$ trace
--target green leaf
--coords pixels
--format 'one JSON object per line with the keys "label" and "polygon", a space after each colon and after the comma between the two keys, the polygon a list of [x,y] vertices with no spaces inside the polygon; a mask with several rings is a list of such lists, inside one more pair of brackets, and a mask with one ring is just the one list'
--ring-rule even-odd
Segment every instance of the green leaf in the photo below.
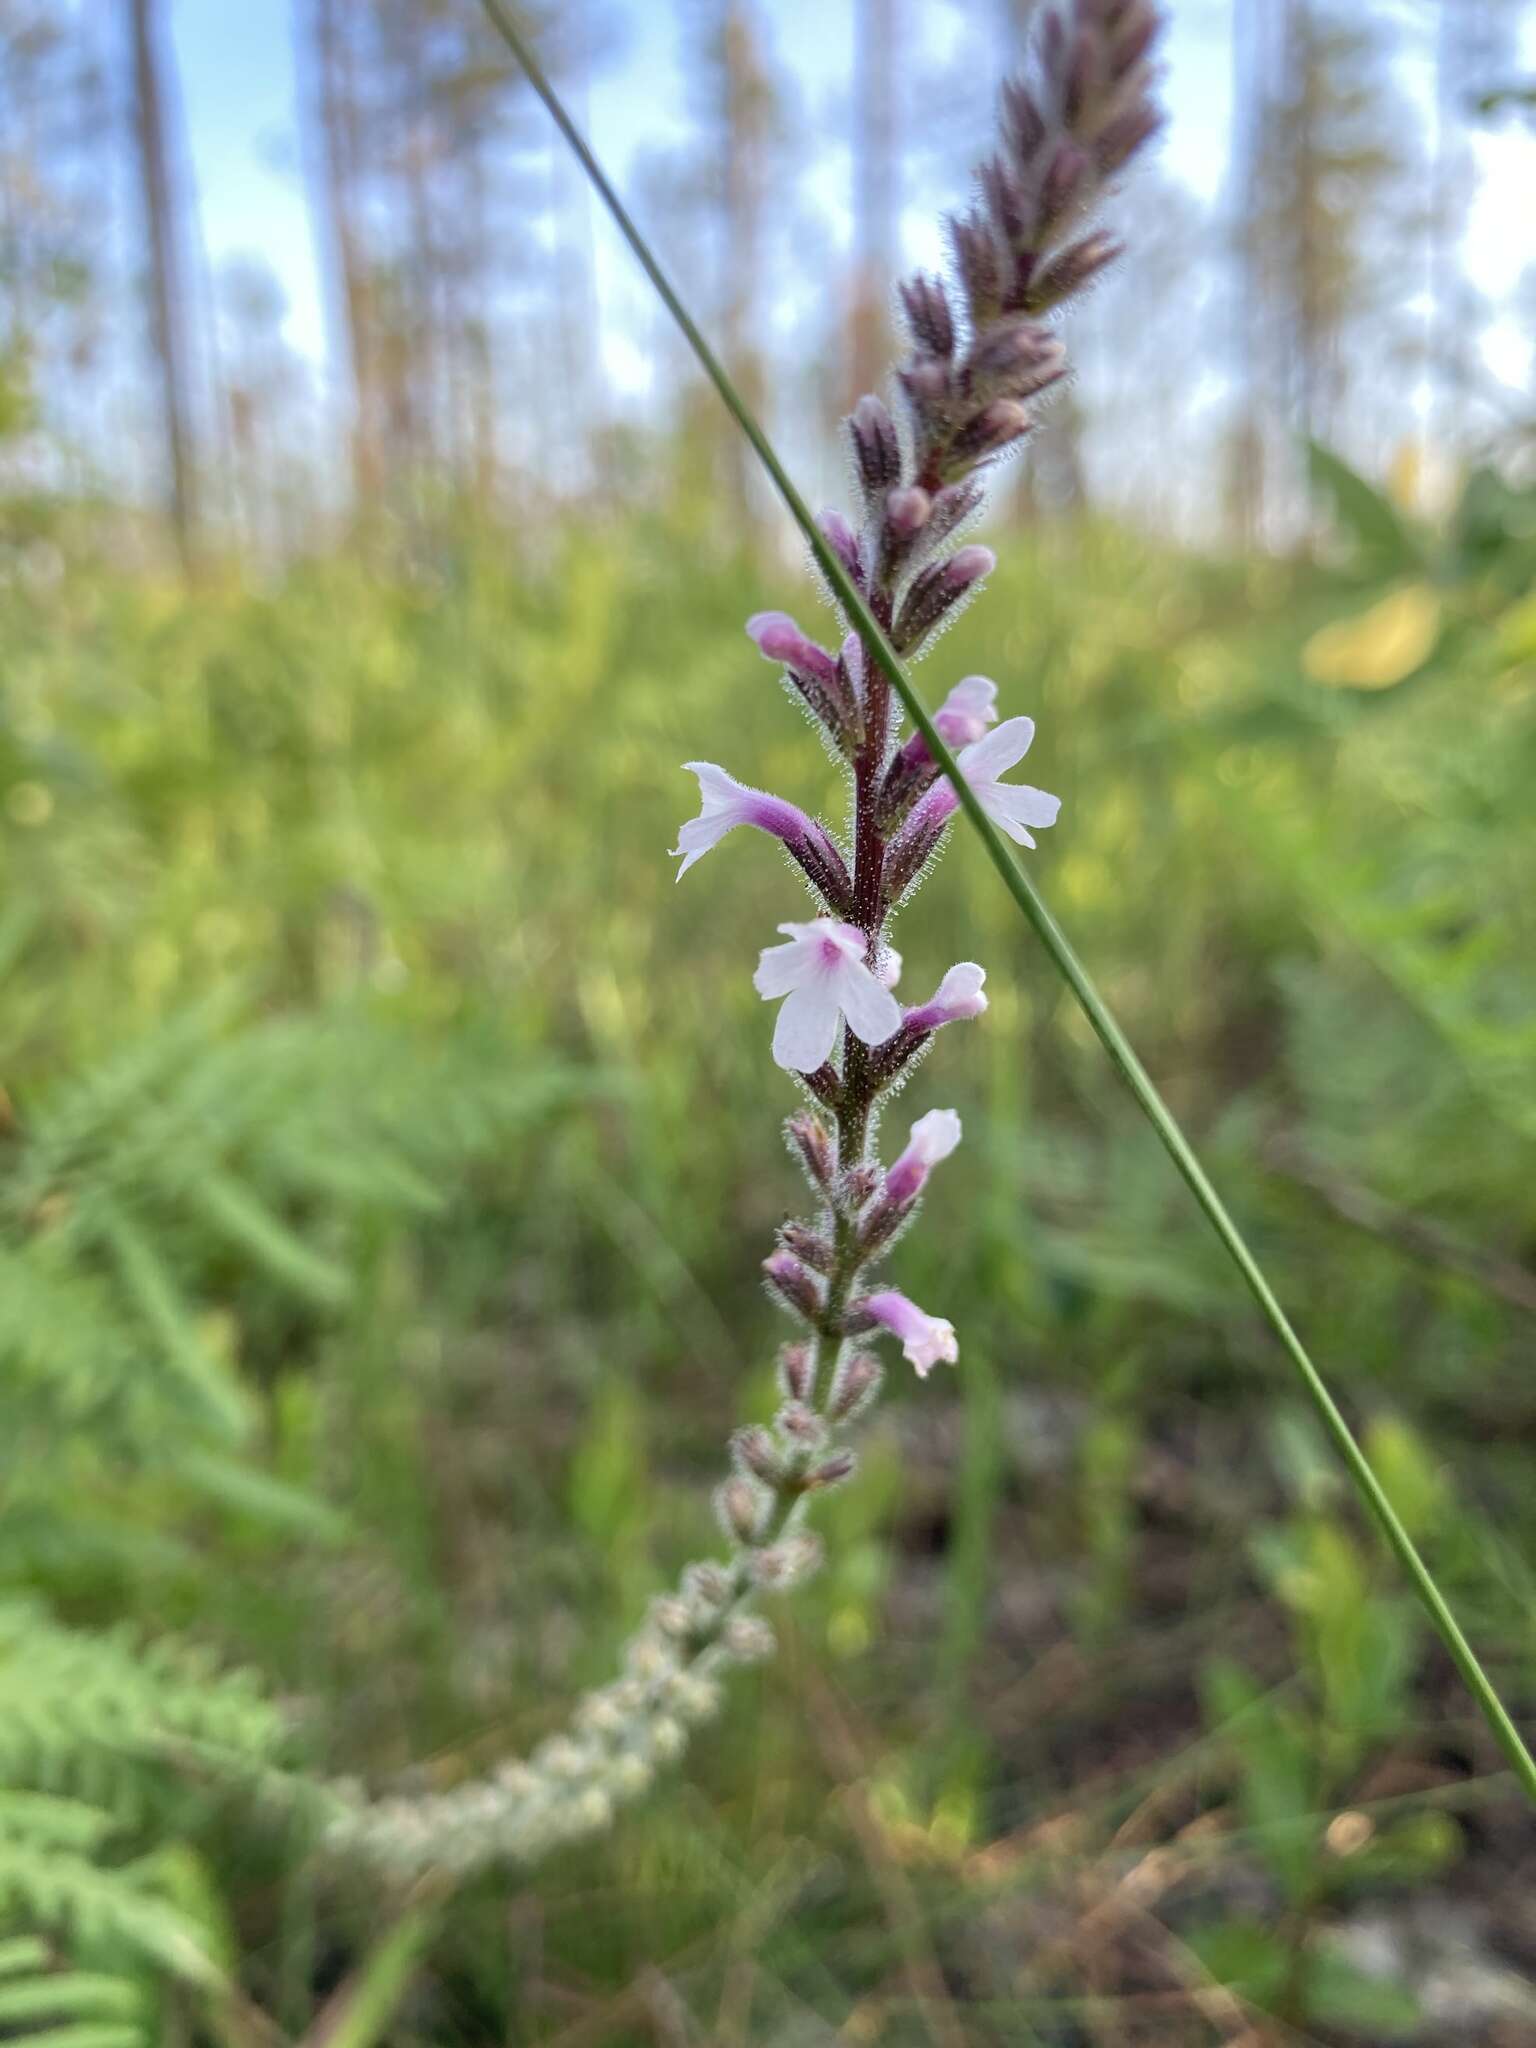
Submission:
{"label": "green leaf", "polygon": [[1407,1986],[1366,1974],[1333,1949],[1323,1949],[1308,1956],[1305,1977],[1310,2015],[1329,2026],[1360,2032],[1370,2042],[1388,2041],[1413,2034],[1422,2018],[1417,2000]]}
{"label": "green leaf", "polygon": [[1421,550],[1389,499],[1332,451],[1317,441],[1307,441],[1308,477],[1315,491],[1326,500],[1336,521],[1356,543],[1362,568],[1379,575],[1395,575],[1422,566]]}

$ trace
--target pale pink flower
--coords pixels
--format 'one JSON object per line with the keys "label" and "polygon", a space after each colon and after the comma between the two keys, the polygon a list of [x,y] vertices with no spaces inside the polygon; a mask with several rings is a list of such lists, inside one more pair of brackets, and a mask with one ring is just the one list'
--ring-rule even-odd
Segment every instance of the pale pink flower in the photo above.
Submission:
{"label": "pale pink flower", "polygon": [[898,1290],[883,1290],[865,1297],[854,1306],[858,1319],[884,1326],[901,1341],[904,1355],[922,1379],[939,1362],[956,1363],[958,1356],[958,1347],[952,1324],[947,1320],[930,1316]]}
{"label": "pale pink flower", "polygon": [[763,949],[753,983],[763,999],[785,998],[778,1017],[773,1040],[773,1058],[784,1070],[812,1073],[830,1057],[841,1018],[846,1020],[851,1033],[870,1046],[882,1044],[901,1027],[901,1011],[894,998],[865,963],[866,937],[856,926],[826,918],[781,924],[776,928],[789,936],[786,944]]}
{"label": "pale pink flower", "polygon": [[935,995],[925,1004],[905,1011],[904,1024],[907,1031],[931,1031],[951,1022],[975,1017],[985,1011],[988,1001],[984,992],[985,970],[975,962],[961,962],[951,967],[945,974]]}
{"label": "pale pink flower", "polygon": [[[1022,716],[1007,720],[982,737],[962,747],[956,760],[986,815],[1014,842],[1033,848],[1036,843],[1028,827],[1042,829],[1055,824],[1060,808],[1060,799],[1033,786],[1003,782],[1000,777],[1026,755],[1036,731],[1033,719]],[[903,840],[923,841],[930,849],[959,802],[946,776],[918,802],[902,833]]]}
{"label": "pale pink flower", "polygon": [[1030,717],[1017,717],[1007,720],[985,736],[961,748],[957,763],[988,816],[1012,839],[1032,849],[1036,843],[1027,827],[1047,828],[1055,823],[1060,809],[1060,798],[1027,785],[1004,784],[999,778],[1024,757],[1033,741],[1036,726]]}
{"label": "pale pink flower", "polygon": [[983,738],[989,726],[996,722],[997,685],[991,679],[979,675],[965,678],[954,686],[935,716],[934,723],[946,743],[953,749],[958,750]]}
{"label": "pale pink flower", "polygon": [[893,1205],[904,1208],[914,1201],[922,1189],[933,1166],[950,1156],[961,1140],[961,1121],[953,1109],[939,1109],[928,1112],[911,1127],[909,1144],[887,1173],[885,1191],[887,1200]]}
{"label": "pale pink flower", "polygon": [[677,880],[736,826],[751,826],[775,836],[797,853],[814,846],[819,852],[827,835],[792,803],[741,784],[719,765],[705,762],[690,762],[684,768],[698,777],[702,806],[700,815],[681,826],[672,856],[682,858]]}

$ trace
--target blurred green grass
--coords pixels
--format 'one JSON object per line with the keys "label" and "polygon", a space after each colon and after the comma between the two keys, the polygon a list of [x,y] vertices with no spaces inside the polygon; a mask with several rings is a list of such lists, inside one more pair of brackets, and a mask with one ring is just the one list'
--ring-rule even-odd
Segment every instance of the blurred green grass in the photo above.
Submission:
{"label": "blurred green grass", "polygon": [[[801,889],[764,843],[737,834],[678,888],[665,852],[694,801],[679,762],[704,757],[812,808],[837,805],[837,776],[740,631],[746,613],[775,603],[822,623],[795,565],[718,559],[665,517],[546,531],[535,549],[477,531],[404,568],[343,556],[298,567],[270,589],[214,581],[189,594],[96,566],[10,578],[3,613],[4,1059],[9,1240],[82,1314],[15,1382],[10,1521],[0,1580],[45,1593],[69,1621],[189,1631],[253,1667],[298,1710],[302,1753],[323,1768],[443,1782],[534,1740],[607,1664],[644,1597],[708,1538],[707,1493],[727,1430],[767,1400],[774,1324],[755,1271],[797,1184],[776,1132],[789,1106],[749,974]],[[1272,1882],[1308,1931],[1339,1909],[1323,1833],[1336,1812],[1396,1799],[1440,1820],[1496,1762],[1394,1597],[1217,1251],[984,865],[962,837],[898,933],[912,999],[964,956],[988,967],[989,1015],[943,1038],[891,1115],[953,1102],[968,1138],[900,1261],[903,1284],[961,1332],[959,1372],[894,1394],[779,1665],[744,1689],[686,1777],[530,1891],[487,1885],[454,1914],[400,2042],[658,2038],[645,1971],[662,1971],[708,2039],[1142,2039],[1049,2002],[1087,1994],[1081,1957],[1018,1974],[1144,1845],[1218,1814],[1229,1834],[1180,1863],[1166,1924],[1244,1925],[1233,1896]],[[918,674],[931,699],[976,669],[1040,726],[1028,773],[1065,800],[1033,869],[1378,1449],[1503,1683],[1530,1699],[1529,1332],[1536,1203],[1531,1112],[1536,635],[1503,524],[1481,554],[1468,517],[1459,553],[1422,559],[1356,544],[1322,565],[1194,560],[1105,525],[1031,533]],[[292,2031],[380,1908],[365,1895],[314,1898],[268,1826],[221,1811],[176,1821],[213,1874],[251,1990]],[[1495,1890],[1512,1869],[1508,1830],[1445,1823],[1433,1851],[1373,1865],[1353,1889],[1390,1900],[1466,1851]],[[1230,1935],[1188,1951],[1295,2023],[1296,1976]],[[1377,1701],[1328,1673],[1382,1615],[1398,1677]],[[1225,1717],[1262,1731],[1270,1685],[1300,1691],[1264,1739],[1225,1740]],[[196,1415],[186,1387],[222,1389],[236,1415]],[[1260,1853],[1274,1825],[1302,1832],[1302,1859]],[[1343,1994],[1312,2023],[1364,2038]],[[1113,2000],[1140,1979],[1111,1958],[1094,1984]],[[69,1375],[102,1389],[72,1412],[57,1392]],[[166,1405],[131,1416],[169,1357]],[[1211,1681],[1218,1651],[1261,1691]],[[1202,1980],[1169,1934],[1171,1984]]]}

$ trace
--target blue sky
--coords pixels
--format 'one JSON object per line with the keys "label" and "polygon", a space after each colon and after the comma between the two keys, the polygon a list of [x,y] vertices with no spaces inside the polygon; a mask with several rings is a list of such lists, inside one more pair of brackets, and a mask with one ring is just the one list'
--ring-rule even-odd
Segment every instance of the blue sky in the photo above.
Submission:
{"label": "blue sky", "polygon": [[[299,353],[317,363],[325,355],[322,306],[300,162],[292,23],[286,0],[231,5],[229,0],[174,0],[172,19],[204,240],[213,266],[234,255],[259,255],[273,268],[288,299],[286,337]],[[646,152],[677,142],[690,131],[685,86],[679,59],[680,9],[669,0],[603,0],[607,15],[626,24],[617,58],[603,65],[589,96],[586,124],[599,151],[624,184]],[[1170,125],[1161,150],[1162,168],[1207,199],[1218,194],[1226,166],[1231,0],[1177,0],[1165,49]],[[1536,137],[1513,127],[1479,141],[1483,186],[1469,224],[1465,261],[1475,284],[1497,298],[1509,292],[1536,254],[1531,193],[1536,190]],[[809,109],[834,121],[850,70],[853,0],[760,0],[773,54]],[[599,234],[599,272],[609,363],[623,381],[643,375],[631,328],[639,298],[623,252]],[[963,58],[967,22],[987,12],[979,0],[905,0],[919,44],[938,58]],[[846,232],[845,168],[832,153],[811,182],[811,196],[833,233]],[[1528,375],[1529,345],[1520,327],[1507,320],[1492,328],[1485,349],[1497,372],[1515,382]],[[934,253],[931,188],[906,224],[910,256],[929,261]],[[1402,80],[1411,94],[1422,96],[1425,79],[1409,64]],[[1526,42],[1536,45],[1536,21],[1531,21]]]}

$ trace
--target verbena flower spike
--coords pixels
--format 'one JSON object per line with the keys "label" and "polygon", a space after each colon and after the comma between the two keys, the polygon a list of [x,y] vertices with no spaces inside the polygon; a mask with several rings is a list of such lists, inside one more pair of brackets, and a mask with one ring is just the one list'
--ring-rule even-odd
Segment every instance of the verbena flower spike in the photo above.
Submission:
{"label": "verbena flower spike", "polygon": [[[1029,401],[1063,374],[1061,342],[1039,324],[1114,258],[1117,245],[1090,221],[1107,183],[1157,128],[1147,61],[1159,24],[1150,0],[1075,0],[1044,17],[1032,79],[1006,88],[1002,149],[982,168],[978,206],[951,224],[955,286],[920,275],[901,291],[911,346],[897,373],[898,415],[873,396],[861,399],[847,425],[863,499],[856,525],[833,513],[817,525],[564,110],[501,0],[483,1],[804,532],[849,628],[835,656],[781,612],[756,615],[749,633],[809,708],[851,771],[854,804],[846,852],[792,804],[747,788],[711,764],[696,764],[704,807],[678,836],[684,870],[740,823],[782,839],[825,910],[761,952],[755,986],[780,1004],[773,1056],[812,1097],[784,1127],[811,1190],[813,1215],[787,1223],[763,1268],[770,1294],[801,1327],[779,1355],[780,1405],[772,1425],[740,1430],[715,1504],[728,1555],[691,1565],[629,1645],[624,1675],[580,1703],[570,1730],[489,1780],[438,1796],[339,1812],[333,1838],[401,1871],[467,1871],[495,1857],[530,1861],[557,1843],[596,1831],[684,1748],[688,1728],[715,1712],[721,1675],[772,1650],[772,1633],[751,1607],[814,1571],[820,1548],[805,1522],[817,1495],[848,1480],[855,1462],[844,1436],[878,1393],[882,1370],[869,1345],[891,1335],[920,1376],[959,1355],[954,1328],[874,1277],[960,1133],[953,1111],[929,1111],[887,1172],[874,1153],[875,1108],[942,1026],[984,1011],[983,969],[968,961],[948,969],[930,1001],[902,1011],[891,990],[899,969],[886,927],[962,808],[1279,1335],[1337,1448],[1525,1788],[1536,1798],[1536,1765],[1225,1207],[1059,928],[1005,844],[1056,821],[1056,798],[1001,779],[1029,748],[1034,726],[1017,714],[996,727],[995,687],[966,677],[930,718],[900,665],[972,596],[994,563],[986,548],[952,545],[982,500],[981,471],[1030,429]],[[917,730],[898,745],[898,705]]]}

